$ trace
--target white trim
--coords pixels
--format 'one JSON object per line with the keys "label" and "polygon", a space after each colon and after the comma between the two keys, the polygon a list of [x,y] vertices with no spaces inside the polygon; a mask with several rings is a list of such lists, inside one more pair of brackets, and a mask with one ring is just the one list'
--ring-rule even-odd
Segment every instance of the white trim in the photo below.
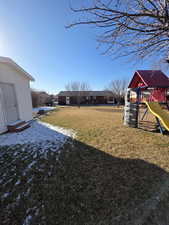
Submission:
{"label": "white trim", "polygon": [[22,72],[23,75],[27,78],[32,81],[35,81],[35,79],[21,67],[17,64],[11,59],[7,57],[4,57],[0,56],[0,63],[5,63],[10,65],[14,67],[16,68],[14,69],[20,70],[18,71]]}

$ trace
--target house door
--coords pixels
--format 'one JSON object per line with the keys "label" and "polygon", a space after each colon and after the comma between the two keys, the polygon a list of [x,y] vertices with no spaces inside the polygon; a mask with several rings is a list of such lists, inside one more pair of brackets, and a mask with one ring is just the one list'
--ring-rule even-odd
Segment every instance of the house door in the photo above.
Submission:
{"label": "house door", "polygon": [[7,84],[3,83],[3,85],[1,82],[0,87],[2,91],[2,95],[3,101],[1,102],[4,102],[3,106],[4,108],[4,112],[7,125],[8,124],[17,120],[18,120],[18,111],[16,97],[14,86],[11,84]]}

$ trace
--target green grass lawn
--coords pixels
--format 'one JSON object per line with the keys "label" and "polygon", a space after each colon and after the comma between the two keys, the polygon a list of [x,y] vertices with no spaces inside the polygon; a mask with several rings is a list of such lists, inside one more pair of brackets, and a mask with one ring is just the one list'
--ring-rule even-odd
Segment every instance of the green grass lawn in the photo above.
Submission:
{"label": "green grass lawn", "polygon": [[[1,224],[42,224],[75,225],[131,225],[135,224],[142,225],[146,225],[169,224],[168,212],[169,208],[168,204],[169,196],[168,191],[169,173],[169,136],[163,136],[158,133],[147,132],[140,129],[128,128],[122,125],[122,109],[113,107],[61,107],[56,111],[42,118],[43,121],[59,126],[72,129],[76,132],[76,138],[63,146],[59,152],[53,152],[48,149],[45,157],[37,152],[37,154],[31,153],[31,146],[16,146],[16,149],[2,148],[0,154],[1,178],[1,205],[0,218]],[[29,166],[32,161],[32,167]]]}

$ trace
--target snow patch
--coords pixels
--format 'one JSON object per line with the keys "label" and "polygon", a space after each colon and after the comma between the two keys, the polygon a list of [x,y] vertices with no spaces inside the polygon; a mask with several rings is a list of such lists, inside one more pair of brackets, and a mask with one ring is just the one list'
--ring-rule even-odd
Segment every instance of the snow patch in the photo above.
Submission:
{"label": "snow patch", "polygon": [[3,198],[4,198],[8,197],[10,193],[8,192],[7,192],[3,194],[2,197]]}
{"label": "snow patch", "polygon": [[29,225],[30,224],[32,219],[32,215],[28,215],[25,219],[23,225]]}
{"label": "snow patch", "polygon": [[28,166],[29,170],[36,162],[36,161],[32,161]]}
{"label": "snow patch", "polygon": [[40,109],[41,110],[47,111],[51,111],[57,108],[55,107],[37,107],[39,108],[34,108],[32,109],[34,113],[38,113]]}
{"label": "snow patch", "polygon": [[15,184],[15,185],[19,185],[21,182],[19,179]]}
{"label": "snow patch", "polygon": [[38,148],[39,153],[43,153],[46,149],[50,149],[54,151],[58,150],[69,138],[73,138],[75,137],[75,133],[71,130],[66,129],[56,126],[51,125],[43,122],[38,121],[34,121],[33,123],[32,121],[31,127],[19,133],[9,133],[1,135],[0,136],[0,146],[10,146],[20,144],[22,145],[27,144],[31,144],[33,151],[37,151]]}

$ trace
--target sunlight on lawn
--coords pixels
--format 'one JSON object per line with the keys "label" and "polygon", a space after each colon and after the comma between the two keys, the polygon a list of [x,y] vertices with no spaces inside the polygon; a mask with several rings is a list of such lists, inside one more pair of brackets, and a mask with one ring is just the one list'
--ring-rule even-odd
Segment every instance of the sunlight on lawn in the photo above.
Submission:
{"label": "sunlight on lawn", "polygon": [[[156,164],[169,172],[169,167],[168,163],[169,157],[169,135],[162,136],[161,134],[140,130],[142,129],[128,128],[123,125],[122,116],[122,109],[112,107],[107,107],[68,107],[60,108],[60,110],[51,114],[48,116],[43,118],[43,121],[56,125],[67,128],[71,128],[77,132],[77,140],[101,150],[112,155],[117,157],[128,158],[137,158],[146,160],[152,163]],[[151,120],[151,116],[147,115],[147,120]]]}

